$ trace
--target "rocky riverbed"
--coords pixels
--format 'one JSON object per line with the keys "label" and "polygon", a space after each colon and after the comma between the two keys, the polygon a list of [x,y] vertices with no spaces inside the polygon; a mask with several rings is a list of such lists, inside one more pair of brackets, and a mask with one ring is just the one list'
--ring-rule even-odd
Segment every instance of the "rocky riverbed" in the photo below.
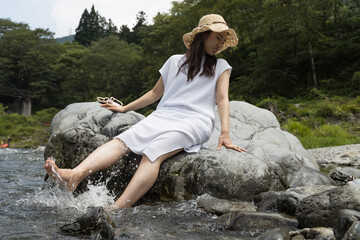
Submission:
{"label": "rocky riverbed", "polygon": [[[360,195],[360,171],[356,167],[360,165],[360,144],[328,148],[305,150],[298,139],[288,132],[281,130],[277,119],[271,112],[243,102],[230,102],[230,118],[231,138],[234,143],[247,149],[247,153],[239,153],[224,149],[220,151],[215,150],[220,127],[219,119],[216,119],[216,129],[207,144],[209,148],[194,154],[181,153],[164,162],[160,170],[159,178],[155,185],[142,200],[144,209],[150,203],[161,201],[179,202],[190,201],[196,209],[209,214],[213,214],[215,218],[206,218],[206,225],[200,218],[191,224],[202,226],[211,232],[201,234],[201,238],[193,237],[188,239],[201,239],[205,235],[216,232],[214,236],[232,233],[227,239],[291,239],[295,240],[306,239],[360,239],[360,235],[357,231],[359,225]],[[79,103],[70,105],[54,117],[51,126],[51,136],[45,150],[45,157],[54,156],[59,166],[72,168],[78,164],[94,149],[142,119],[143,116],[135,112],[115,114],[101,108],[95,103]],[[118,196],[134,172],[139,161],[139,156],[131,154],[106,171],[90,176],[87,182],[105,182],[108,189],[114,194]],[[101,210],[95,208],[93,216],[85,215],[85,225],[89,228],[87,218],[93,226],[94,236],[102,237],[107,236],[138,236],[132,224],[125,226],[115,213],[114,221],[117,227],[110,223],[106,224]],[[168,229],[166,228],[159,239],[181,239],[176,237],[166,238]],[[145,223],[140,229],[149,225]]]}
{"label": "rocky riverbed", "polygon": [[311,149],[308,150],[310,153],[315,159],[317,163],[321,166],[338,165],[347,166],[351,166],[356,167],[360,166],[360,144],[355,144],[353,145],[346,145],[330,147]]}

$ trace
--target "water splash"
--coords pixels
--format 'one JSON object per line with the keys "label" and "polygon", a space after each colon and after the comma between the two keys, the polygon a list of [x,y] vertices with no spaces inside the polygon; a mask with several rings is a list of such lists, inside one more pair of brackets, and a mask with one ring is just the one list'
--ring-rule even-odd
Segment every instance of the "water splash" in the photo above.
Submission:
{"label": "water splash", "polygon": [[21,199],[15,202],[20,205],[32,206],[36,205],[46,207],[56,208],[62,210],[70,209],[78,211],[80,213],[85,213],[88,207],[92,207],[105,206],[113,203],[114,199],[106,188],[105,184],[101,185],[90,185],[90,181],[88,184],[88,188],[89,190],[75,197],[71,192],[64,190],[58,183],[57,185],[53,179],[49,179],[43,188],[40,189],[31,194],[26,195]]}

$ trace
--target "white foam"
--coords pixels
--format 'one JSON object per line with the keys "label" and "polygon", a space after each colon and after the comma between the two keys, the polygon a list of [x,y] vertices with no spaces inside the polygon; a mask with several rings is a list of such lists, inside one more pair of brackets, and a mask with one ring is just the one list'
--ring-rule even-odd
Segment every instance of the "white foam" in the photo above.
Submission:
{"label": "white foam", "polygon": [[53,184],[52,180],[46,183],[45,187],[36,191],[32,194],[29,194],[15,203],[29,206],[34,205],[38,205],[48,207],[52,207],[60,209],[67,209],[69,208],[74,209],[80,212],[86,212],[87,207],[106,206],[114,202],[114,197],[110,195],[110,194],[105,185],[98,185],[96,186],[88,184],[89,190],[81,194],[76,197],[70,192],[63,189],[58,185],[52,186]]}

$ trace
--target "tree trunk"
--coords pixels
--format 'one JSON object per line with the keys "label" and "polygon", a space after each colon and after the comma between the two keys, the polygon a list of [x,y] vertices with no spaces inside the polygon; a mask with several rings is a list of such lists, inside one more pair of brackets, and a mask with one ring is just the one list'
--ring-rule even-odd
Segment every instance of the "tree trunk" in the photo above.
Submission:
{"label": "tree trunk", "polygon": [[311,60],[312,72],[314,87],[317,88],[316,70],[315,67],[314,58],[313,56],[312,45],[310,41],[308,42],[309,44],[309,52]]}

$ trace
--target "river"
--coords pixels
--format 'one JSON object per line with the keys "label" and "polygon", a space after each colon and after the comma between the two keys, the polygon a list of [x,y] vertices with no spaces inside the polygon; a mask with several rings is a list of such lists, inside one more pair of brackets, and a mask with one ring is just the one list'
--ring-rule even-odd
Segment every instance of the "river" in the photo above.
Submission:
{"label": "river", "polygon": [[[91,236],[64,236],[58,231],[62,225],[73,222],[76,218],[85,213],[88,207],[106,205],[114,200],[104,186],[90,186],[89,191],[75,197],[71,194],[63,191],[57,187],[44,182],[43,153],[34,153],[31,149],[0,149],[0,239],[91,239]],[[199,239],[252,239],[251,233],[234,232],[221,229],[216,223],[217,216],[207,213],[196,207],[196,200],[182,202],[145,204],[115,212],[111,214],[117,225],[116,232],[116,239],[122,240],[137,239],[161,240],[176,239],[188,239],[192,240]]]}

